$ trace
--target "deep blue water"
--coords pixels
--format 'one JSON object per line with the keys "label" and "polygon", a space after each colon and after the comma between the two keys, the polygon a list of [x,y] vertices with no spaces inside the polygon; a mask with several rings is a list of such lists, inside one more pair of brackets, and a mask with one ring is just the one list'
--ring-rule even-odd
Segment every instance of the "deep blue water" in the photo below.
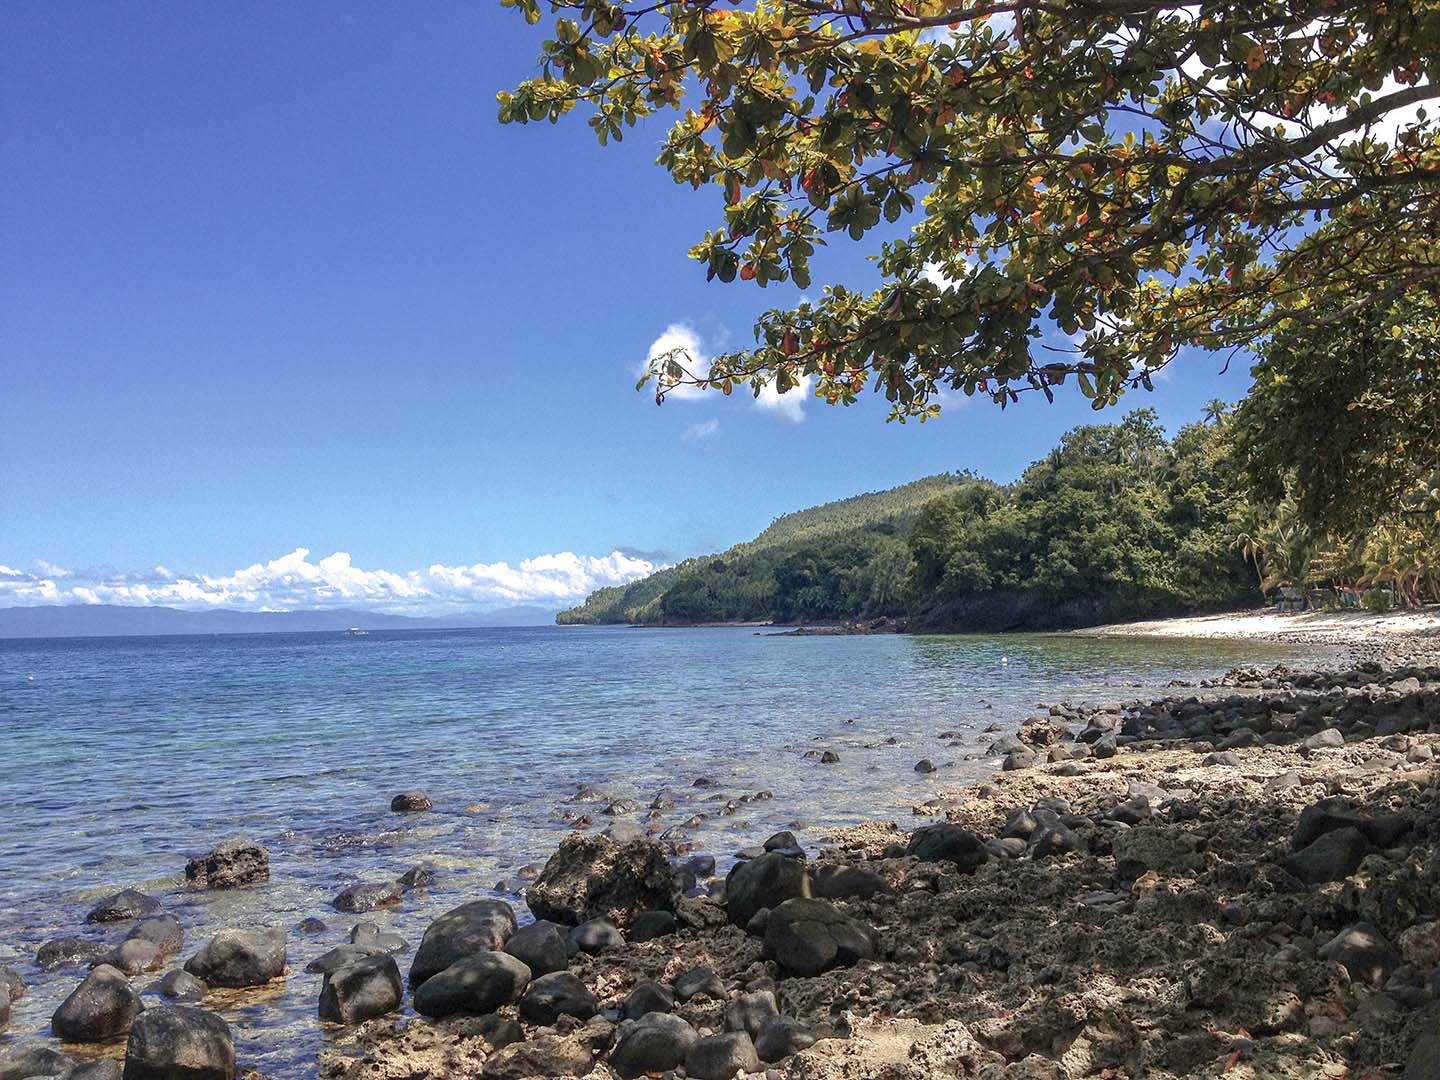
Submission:
{"label": "deep blue water", "polygon": [[[290,927],[309,914],[327,919],[329,934],[291,940],[292,978],[263,1000],[216,1001],[236,1025],[242,1060],[275,1077],[310,1075],[321,1036],[313,1018],[320,977],[301,974],[306,961],[345,939],[356,918],[329,910],[333,894],[355,880],[391,878],[420,862],[438,867],[438,884],[380,919],[416,941],[430,917],[482,895],[524,863],[544,860],[567,830],[562,811],[599,812],[603,804],[570,802],[582,784],[647,804],[661,787],[673,787],[680,803],[661,824],[713,812],[690,836],[719,859],[797,821],[809,843],[818,829],[879,815],[911,825],[910,806],[983,774],[987,724],[1012,727],[1043,702],[1130,697],[1246,664],[1296,659],[1297,650],[1257,644],[1068,637],[779,637],[749,629],[542,628],[489,630],[105,639],[0,640],[0,956],[32,984],[0,1042],[46,1033],[50,1013],[81,976],[73,967],[43,976],[33,967],[34,948],[47,938],[73,934],[118,938],[82,924],[93,899],[132,884],[158,894],[187,926],[186,956],[222,925]],[[259,839],[272,853],[272,885],[228,894],[187,894],[180,888],[185,859],[234,834]],[[387,810],[393,793],[419,787],[438,802],[434,813],[402,817]],[[725,798],[763,789],[776,796],[726,818],[712,814]],[[966,747],[948,748],[935,737],[943,729],[968,732]],[[836,749],[840,763],[821,766],[805,750]],[[912,771],[921,756],[943,766],[929,777]],[[701,774],[721,781],[716,789],[693,788]]]}

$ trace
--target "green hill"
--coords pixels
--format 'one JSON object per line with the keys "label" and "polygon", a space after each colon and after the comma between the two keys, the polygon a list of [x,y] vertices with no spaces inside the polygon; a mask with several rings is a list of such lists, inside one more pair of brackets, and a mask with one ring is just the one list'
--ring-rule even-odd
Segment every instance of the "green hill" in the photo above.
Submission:
{"label": "green hill", "polygon": [[1229,424],[1191,424],[1169,440],[1150,410],[1139,410],[1118,424],[1077,427],[1012,485],[1003,486],[967,473],[943,474],[782,516],[755,538],[716,555],[688,560],[628,586],[603,589],[557,619],[562,623],[623,623],[681,625],[715,622],[836,622],[890,617],[906,619],[914,629],[966,631],[1057,628],[1241,606],[1259,599],[1254,571],[1241,559],[1236,542],[1247,506],[1239,485]]}
{"label": "green hill", "polygon": [[975,479],[965,474],[939,474],[884,491],[863,494],[780,516],[755,538],[715,555],[691,559],[630,584],[596,590],[581,606],[558,614],[560,624],[689,624],[697,622],[823,620],[898,614],[904,581],[911,568],[905,537],[924,504],[951,495]]}

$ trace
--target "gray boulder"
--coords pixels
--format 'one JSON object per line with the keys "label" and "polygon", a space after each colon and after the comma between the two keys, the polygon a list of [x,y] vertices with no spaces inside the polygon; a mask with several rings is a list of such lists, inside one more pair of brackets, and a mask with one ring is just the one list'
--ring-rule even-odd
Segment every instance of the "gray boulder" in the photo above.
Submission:
{"label": "gray boulder", "polygon": [[97,903],[86,916],[86,921],[92,923],[102,923],[129,920],[159,912],[162,908],[161,903],[154,897],[134,889],[127,888]]}
{"label": "gray boulder", "polygon": [[673,1011],[675,1003],[675,996],[669,988],[653,980],[643,979],[635,984],[623,1000],[621,1007],[621,1015],[626,1019],[637,1020],[650,1013],[669,1013]]}
{"label": "gray boulder", "polygon": [[530,982],[531,971],[516,958],[504,952],[487,951],[463,958],[425,980],[414,993],[415,1011],[432,1018],[458,1014],[486,1014],[517,1000]]}
{"label": "gray boulder", "polygon": [[580,948],[569,937],[566,928],[547,920],[538,920],[519,929],[505,942],[503,950],[526,964],[534,977],[565,970],[571,958]]}
{"label": "gray boulder", "polygon": [[686,1059],[686,1075],[695,1080],[731,1080],[739,1073],[759,1072],[763,1068],[750,1035],[744,1031],[732,1031],[699,1039],[691,1048]]}
{"label": "gray boulder", "polygon": [[1376,989],[1384,985],[1390,974],[1402,962],[1398,952],[1375,926],[1360,921],[1343,930],[1318,950],[1318,955],[1321,959],[1341,964],[1345,967],[1352,980]]}
{"label": "gray boulder", "polygon": [[874,947],[869,931],[824,900],[809,898],[787,900],[772,911],[765,928],[765,942],[767,950],[787,974],[806,976],[814,975],[833,967],[851,966],[861,959],[873,957]]}
{"label": "gray boulder", "polygon": [[983,843],[973,832],[954,824],[942,823],[914,830],[907,845],[907,854],[925,862],[947,861],[953,863],[961,873],[971,873],[988,858]]}
{"label": "gray boulder", "polygon": [[610,1056],[609,1064],[624,1080],[629,1080],[647,1073],[660,1073],[678,1068],[685,1063],[691,1049],[698,1040],[699,1036],[687,1021],[671,1014],[651,1012],[639,1020],[621,1026],[617,1043]]}
{"label": "gray boulder", "polygon": [[399,1009],[403,996],[403,986],[400,973],[393,957],[387,954],[379,954],[335,970],[326,978],[319,997],[318,1012],[321,1019],[341,1024],[354,1025]]}
{"label": "gray boulder", "polygon": [[210,1012],[186,1006],[166,1005],[147,1010],[136,1022],[127,1041],[123,1080],[234,1080],[236,1068],[233,1040],[228,1026],[222,1018]]}
{"label": "gray boulder", "polygon": [[157,945],[152,942],[140,939],[126,939],[109,952],[94,962],[91,966],[107,965],[116,969],[128,976],[158,970],[164,967],[166,958]]}
{"label": "gray boulder", "polygon": [[678,927],[679,921],[672,912],[655,910],[640,912],[632,921],[629,933],[629,941],[640,943],[673,933]]}
{"label": "gray boulder", "polygon": [[282,929],[253,931],[228,929],[219,932],[197,953],[186,962],[184,969],[214,987],[239,988],[260,986],[284,974],[286,962],[286,934]]}
{"label": "gray boulder", "polygon": [[327,951],[306,964],[305,971],[309,973],[318,973],[328,976],[341,969],[379,955],[387,955],[382,951],[366,945],[344,944]]}
{"label": "gray boulder", "polygon": [[599,1006],[596,998],[578,977],[566,970],[542,975],[531,983],[520,1000],[519,1011],[521,1018],[531,1023],[544,1026],[553,1025],[564,1014],[583,1021],[595,1015]]}
{"label": "gray boulder", "polygon": [[626,941],[617,926],[608,918],[600,917],[583,922],[569,931],[568,938],[582,951],[592,954],[623,945]]}
{"label": "gray boulder", "polygon": [[128,1032],[144,1007],[122,972],[108,966],[102,966],[93,970],[56,1010],[52,1017],[51,1028],[56,1037],[69,1042],[90,1042],[103,1041]]}
{"label": "gray boulder", "polygon": [[1286,868],[1292,875],[1309,884],[1337,881],[1349,876],[1358,868],[1371,845],[1358,829],[1347,827],[1323,833],[1310,844],[1290,856],[1286,862]]}
{"label": "gray boulder", "polygon": [[186,881],[192,888],[213,890],[230,889],[269,882],[269,853],[262,845],[246,839],[234,838],[225,841],[209,852],[188,861],[185,870]]}
{"label": "gray boulder", "polygon": [[685,972],[676,978],[674,982],[675,996],[684,1003],[701,996],[724,1001],[726,994],[725,984],[710,966],[701,965]]}
{"label": "gray boulder", "polygon": [[1300,814],[1292,840],[1292,849],[1299,850],[1308,846],[1325,833],[1348,828],[1356,829],[1371,843],[1380,848],[1391,847],[1410,827],[1410,821],[1400,814],[1384,814],[1369,816],[1358,813],[1342,797],[1330,797],[1309,806]]}
{"label": "gray boulder", "polygon": [[756,1052],[764,1063],[774,1063],[813,1046],[817,1039],[809,1030],[795,1020],[784,1017],[776,1017],[766,1022],[755,1040]]}
{"label": "gray boulder", "polygon": [[885,878],[874,871],[859,866],[826,864],[814,868],[811,877],[812,894],[820,898],[833,900],[850,899],[868,899],[890,890]]}
{"label": "gray boulder", "polygon": [[183,944],[184,937],[183,930],[179,922],[174,916],[167,914],[158,914],[140,920],[129,931],[126,936],[126,940],[139,940],[154,944],[161,953],[168,956],[179,952]]}
{"label": "gray boulder", "polygon": [[465,957],[501,949],[517,929],[514,911],[506,902],[493,900],[478,900],[456,907],[432,922],[426,931],[408,973],[412,992],[431,977]]}
{"label": "gray boulder", "polygon": [[744,1031],[754,1039],[770,1019],[780,1016],[775,994],[767,989],[743,994],[727,1003],[723,1013],[723,1023],[726,1031]]}
{"label": "gray boulder", "polygon": [[674,873],[661,846],[645,839],[623,842],[612,837],[573,833],[566,837],[526,892],[526,901],[535,917],[571,926],[599,917],[607,917],[622,929],[643,910],[673,910],[676,896]]}
{"label": "gray boulder", "polygon": [[737,862],[728,873],[725,883],[725,912],[731,924],[744,928],[760,909],[773,908],[788,899],[811,896],[811,883],[805,862],[776,852],[767,852],[756,858]]}
{"label": "gray boulder", "polygon": [[409,946],[406,940],[400,935],[383,931],[379,925],[373,922],[361,922],[352,927],[349,943],[369,948],[376,952],[394,953],[406,950]]}

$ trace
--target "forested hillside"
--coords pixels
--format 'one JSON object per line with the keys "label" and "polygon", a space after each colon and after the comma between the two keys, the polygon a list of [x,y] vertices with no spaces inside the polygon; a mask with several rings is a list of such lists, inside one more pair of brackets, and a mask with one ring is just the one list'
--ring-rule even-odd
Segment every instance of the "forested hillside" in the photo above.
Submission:
{"label": "forested hillside", "polygon": [[625,587],[599,590],[582,607],[560,614],[561,623],[684,624],[723,621],[815,622],[904,616],[921,629],[1013,629],[1058,627],[1251,603],[1259,599],[1255,576],[1234,545],[1246,507],[1229,457],[1224,420],[1190,426],[1168,441],[1151,411],[1141,409],[1118,424],[1078,427],[1010,487],[965,473],[932,476],[889,491],[863,495],[781,517],[756,538],[715,556],[693,559]]}
{"label": "forested hillside", "polygon": [[834,620],[892,613],[902,606],[910,565],[907,540],[911,524],[929,502],[955,493],[974,480],[966,474],[940,474],[885,491],[861,495],[779,517],[756,538],[716,555],[692,559],[626,586],[599,589],[580,607],[563,612],[556,618],[559,623],[617,623],[678,624],[726,621]]}

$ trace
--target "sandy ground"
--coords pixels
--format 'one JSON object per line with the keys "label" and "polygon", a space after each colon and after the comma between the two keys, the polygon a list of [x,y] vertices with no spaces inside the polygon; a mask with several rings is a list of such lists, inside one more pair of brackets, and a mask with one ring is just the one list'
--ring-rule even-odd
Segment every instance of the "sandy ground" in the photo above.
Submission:
{"label": "sandy ground", "polygon": [[1073,632],[1090,636],[1143,636],[1214,639],[1251,639],[1349,645],[1364,644],[1379,638],[1390,640],[1407,638],[1440,639],[1440,607],[1432,606],[1421,609],[1378,615],[1365,612],[1316,612],[1282,613],[1267,609],[1245,612],[1108,625]]}

